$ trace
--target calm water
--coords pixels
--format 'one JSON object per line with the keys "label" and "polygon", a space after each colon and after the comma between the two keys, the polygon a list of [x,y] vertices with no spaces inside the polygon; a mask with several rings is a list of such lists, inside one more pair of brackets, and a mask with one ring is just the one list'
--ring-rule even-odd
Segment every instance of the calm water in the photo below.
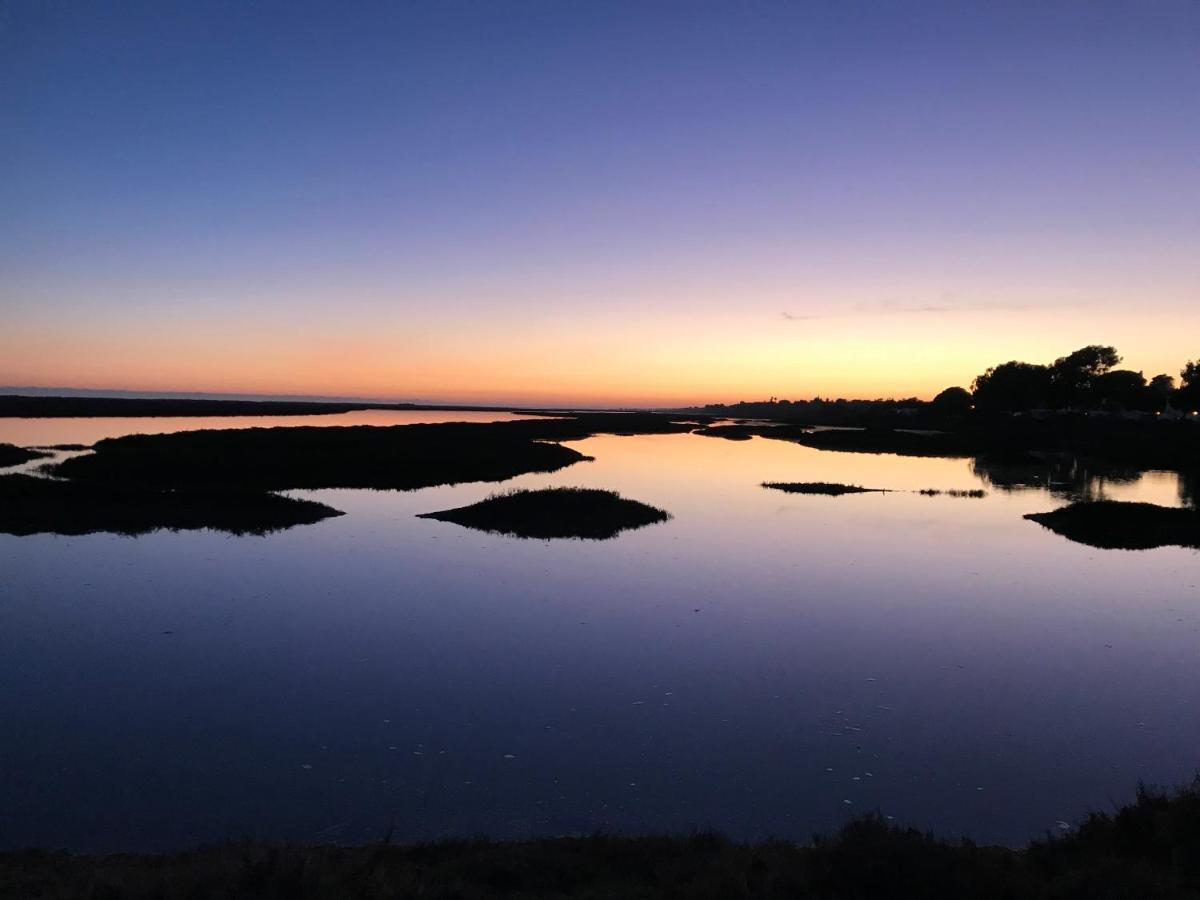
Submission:
{"label": "calm water", "polygon": [[260,427],[374,425],[382,426],[459,421],[487,422],[528,418],[521,415],[480,411],[398,410],[361,410],[324,415],[270,416],[151,417],[44,418],[0,418],[0,442],[29,446],[65,444],[91,444],[101,439],[136,433],[152,434],[202,429],[222,429]]}
{"label": "calm water", "polygon": [[[505,484],[605,486],[673,512],[674,520],[604,542],[532,542],[482,534],[413,515],[479,500],[497,486],[473,484],[408,492],[302,491],[349,514],[272,536],[238,538],[207,532],[0,539],[0,846],[45,845],[98,850],[173,847],[241,835],[352,842],[380,836],[393,821],[398,839],[484,833],[500,838],[617,829],[636,833],[713,826],[738,837],[807,836],[866,809],[980,841],[1017,842],[1131,795],[1137,780],[1175,784],[1200,767],[1200,558],[1193,550],[1102,551],[1069,542],[1020,517],[1058,505],[1072,491],[1178,505],[1177,478],[1160,472],[1108,483],[1054,472],[1048,489],[998,490],[967,461],[830,453],[763,439],[737,443],[689,435],[594,438],[572,444],[597,460]],[[892,493],[835,497],[785,495],[757,487],[762,480],[831,480],[898,489],[987,487],[985,500]],[[96,439],[108,425],[77,419],[70,427],[28,421],[0,438],[28,444]],[[991,469],[996,481],[1025,475]]]}

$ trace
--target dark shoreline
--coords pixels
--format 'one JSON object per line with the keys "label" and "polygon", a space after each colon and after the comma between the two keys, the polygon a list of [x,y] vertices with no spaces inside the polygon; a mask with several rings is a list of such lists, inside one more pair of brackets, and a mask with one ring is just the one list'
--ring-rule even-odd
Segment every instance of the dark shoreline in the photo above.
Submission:
{"label": "dark shoreline", "polygon": [[54,466],[53,473],[73,480],[136,483],[172,488],[216,486],[266,490],[348,487],[408,490],[445,484],[479,481],[502,481],[525,473],[554,471],[590,458],[563,443],[601,434],[645,434],[684,433],[694,427],[661,415],[612,413],[563,416],[488,423],[459,422],[384,426],[302,426],[188,431],[151,435],[133,435],[97,441],[91,454],[70,458]]}
{"label": "dark shoreline", "polygon": [[930,428],[921,430],[902,423],[888,426],[874,425],[817,430],[821,427],[803,421],[783,421],[762,424],[708,425],[693,430],[694,434],[737,441],[758,437],[792,442],[817,449],[845,452],[943,458],[966,458],[986,456],[1013,462],[1027,462],[1036,454],[1064,454],[1104,464],[1190,473],[1200,471],[1200,424],[1189,421],[1156,421],[1138,422],[1090,418],[1085,416],[1063,416],[1047,421],[1007,417],[993,417],[929,422]]}
{"label": "dark shoreline", "polygon": [[[0,418],[24,418],[185,417],[331,415],[367,410],[401,411],[509,413],[519,415],[555,417],[594,413],[638,414],[658,411],[629,408],[610,409],[577,407],[549,408],[509,405],[395,403],[366,401],[324,400],[249,399],[104,397],[0,394]],[[690,414],[687,418],[707,422],[711,416]],[[683,418],[678,414],[663,412],[673,418]]]}
{"label": "dark shoreline", "polygon": [[517,412],[519,408],[464,405],[433,405],[402,403],[288,400],[195,399],[175,398],[131,398],[13,395],[0,395],[0,418],[183,417],[327,415],[366,410],[411,411]]}
{"label": "dark shoreline", "polygon": [[33,448],[21,447],[6,443],[0,443],[0,469],[13,467],[41,458],[46,458],[51,455],[39,448]]}
{"label": "dark shoreline", "polygon": [[106,532],[134,537],[159,530],[177,531],[207,529],[238,535],[264,535],[296,526],[312,524],[343,513],[324,504],[268,492],[229,490],[161,490],[140,485],[66,481],[16,473],[0,475],[0,534],[23,536],[39,534],[80,535]]}
{"label": "dark shoreline", "polygon": [[[294,489],[349,488],[404,490],[470,482],[499,482],[528,473],[551,472],[592,459],[564,443],[600,433],[637,434],[687,433],[695,424],[649,414],[608,413],[552,416],[491,423],[444,423],[385,426],[301,426],[189,431],[103,439],[88,452],[43,467],[53,480],[25,475],[0,475],[0,533],[23,535],[38,533],[79,534],[101,531],[136,534],[159,528],[210,528],[237,533],[263,533],[340,514],[337,510],[270,493]],[[520,505],[523,521],[507,521],[500,530],[528,536],[610,537],[626,527],[658,520],[627,500],[620,503],[620,512],[588,504],[586,491],[567,503]]]}
{"label": "dark shoreline", "polygon": [[1101,549],[1143,550],[1169,546],[1200,549],[1200,510],[1166,507],[1145,503],[1104,500],[1072,504],[1044,513],[1026,514],[1024,518],[1072,541]]}
{"label": "dark shoreline", "polygon": [[[998,490],[1040,487],[1069,500],[1090,500],[1085,485],[1090,474],[1114,481],[1135,480],[1145,468],[1177,469],[1183,506],[1195,508],[1200,462],[1200,429],[1190,423],[1025,422],[998,432],[919,432],[884,428],[817,430],[796,423],[720,425],[698,422],[694,416],[651,413],[541,411],[536,417],[492,422],[455,422],[403,425],[249,427],[238,429],[202,429],[151,435],[134,434],[97,441],[92,452],[51,463],[45,471],[78,484],[103,484],[162,490],[246,492],[330,488],[415,489],[446,484],[503,481],[526,473],[555,471],[590,459],[567,443],[595,435],[696,434],[740,440],[756,437],[793,442],[823,450],[974,459],[973,471]],[[801,493],[834,493],[827,485],[797,483],[766,486]],[[32,458],[29,450],[11,447],[21,461]],[[838,493],[862,492],[851,487],[835,486]],[[951,496],[981,496],[980,492],[950,492]]]}
{"label": "dark shoreline", "polygon": [[[992,414],[946,415],[925,404],[905,415],[890,407],[834,408],[827,415],[787,416],[774,409],[759,420],[716,425],[720,412],[700,410],[574,410],[510,406],[440,405],[270,400],[150,399],[0,395],[0,417],[33,418],[270,416],[320,416],[367,410],[507,413],[543,417],[543,421],[586,419],[593,423],[611,417],[693,424],[692,433],[738,441],[759,437],[796,442],[816,449],[951,458],[965,458],[983,455],[1016,458],[1033,453],[1064,453],[1112,464],[1185,472],[1200,471],[1200,421],[1131,420],[1066,413],[1045,417]],[[592,433],[646,433],[624,432],[598,423]]]}
{"label": "dark shoreline", "polygon": [[846,900],[953,898],[988,900],[1122,900],[1200,897],[1200,786],[1194,785],[1169,793],[1139,787],[1135,801],[1111,813],[1093,813],[1076,827],[1018,849],[940,838],[872,814],[853,819],[832,835],[816,835],[806,845],[780,840],[737,844],[712,831],[682,836],[630,837],[608,834],[498,842],[480,838],[403,846],[383,842],[361,846],[301,845],[243,841],[176,853],[91,856],[43,850],[0,852],[0,899],[201,900],[208,898],[253,898],[257,900],[426,897],[478,900],[493,897],[532,898],[748,898]]}

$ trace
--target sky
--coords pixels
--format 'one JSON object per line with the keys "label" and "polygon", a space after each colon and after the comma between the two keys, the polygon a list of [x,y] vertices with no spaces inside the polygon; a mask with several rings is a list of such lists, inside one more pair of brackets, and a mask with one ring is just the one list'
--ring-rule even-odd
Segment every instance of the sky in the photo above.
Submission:
{"label": "sky", "polygon": [[73,2],[12,0],[0,5],[0,384],[138,390],[342,395],[425,401],[562,405],[673,405],[775,397],[928,397],[1009,358],[1044,363],[1088,343],[1113,344],[1147,378],[1200,356],[1200,2],[1193,0],[938,2],[559,2]]}

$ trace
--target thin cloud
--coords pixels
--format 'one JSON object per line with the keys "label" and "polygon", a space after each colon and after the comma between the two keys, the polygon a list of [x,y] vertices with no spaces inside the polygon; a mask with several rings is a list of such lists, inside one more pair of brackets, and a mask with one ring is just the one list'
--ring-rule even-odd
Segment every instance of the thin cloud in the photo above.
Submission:
{"label": "thin cloud", "polygon": [[[843,311],[837,312],[796,314],[788,311],[782,312],[782,318],[787,321],[807,321],[830,318],[875,315],[948,315],[987,312],[1027,312],[1046,309],[1053,304],[1014,303],[1001,301],[974,301],[967,300],[959,302],[915,302],[879,301],[857,304]],[[955,295],[947,294],[945,299],[953,299]]]}
{"label": "thin cloud", "polygon": [[937,302],[919,302],[885,301],[874,303],[858,304],[854,310],[861,313],[920,314],[953,314],[983,312],[1027,312],[1033,310],[1046,308],[1047,304],[1018,303],[1005,301],[958,299],[958,295],[952,292],[946,292]]}

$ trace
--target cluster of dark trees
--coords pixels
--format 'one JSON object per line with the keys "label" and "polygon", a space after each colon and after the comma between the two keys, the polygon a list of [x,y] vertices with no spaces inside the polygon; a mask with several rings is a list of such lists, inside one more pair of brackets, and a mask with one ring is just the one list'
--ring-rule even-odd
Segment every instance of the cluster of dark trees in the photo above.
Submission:
{"label": "cluster of dark trees", "polygon": [[1192,411],[1200,408],[1200,361],[1187,363],[1180,375],[1180,386],[1171,375],[1159,374],[1147,380],[1143,373],[1119,368],[1121,357],[1112,346],[1090,345],[1057,359],[1048,365],[1011,361],[990,368],[974,379],[971,392],[959,387],[949,388],[933,399],[933,406],[947,412],[964,412],[971,408],[986,412],[1022,412],[1034,410],[1121,411],[1156,413],[1168,410]]}
{"label": "cluster of dark trees", "polygon": [[1090,345],[1060,358],[1048,365],[1011,361],[990,368],[974,379],[971,388],[948,387],[928,403],[914,398],[878,400],[835,400],[831,399],[789,400],[772,397],[764,401],[744,401],[734,404],[711,404],[685,411],[709,415],[771,419],[823,424],[860,425],[883,424],[900,416],[915,420],[941,421],[947,416],[963,416],[974,410],[986,413],[1020,413],[1043,410],[1088,412],[1099,411],[1140,413],[1189,412],[1200,411],[1200,360],[1186,363],[1178,379],[1163,373],[1147,379],[1142,372],[1118,368],[1122,358],[1112,346]]}
{"label": "cluster of dark trees", "polygon": [[755,401],[740,401],[734,404],[710,404],[680,411],[690,413],[750,419],[766,419],[807,422],[811,424],[854,425],[891,419],[899,412],[915,414],[928,404],[915,397],[906,399],[854,400],[815,397],[810,400],[791,400],[772,397],[767,400]]}

